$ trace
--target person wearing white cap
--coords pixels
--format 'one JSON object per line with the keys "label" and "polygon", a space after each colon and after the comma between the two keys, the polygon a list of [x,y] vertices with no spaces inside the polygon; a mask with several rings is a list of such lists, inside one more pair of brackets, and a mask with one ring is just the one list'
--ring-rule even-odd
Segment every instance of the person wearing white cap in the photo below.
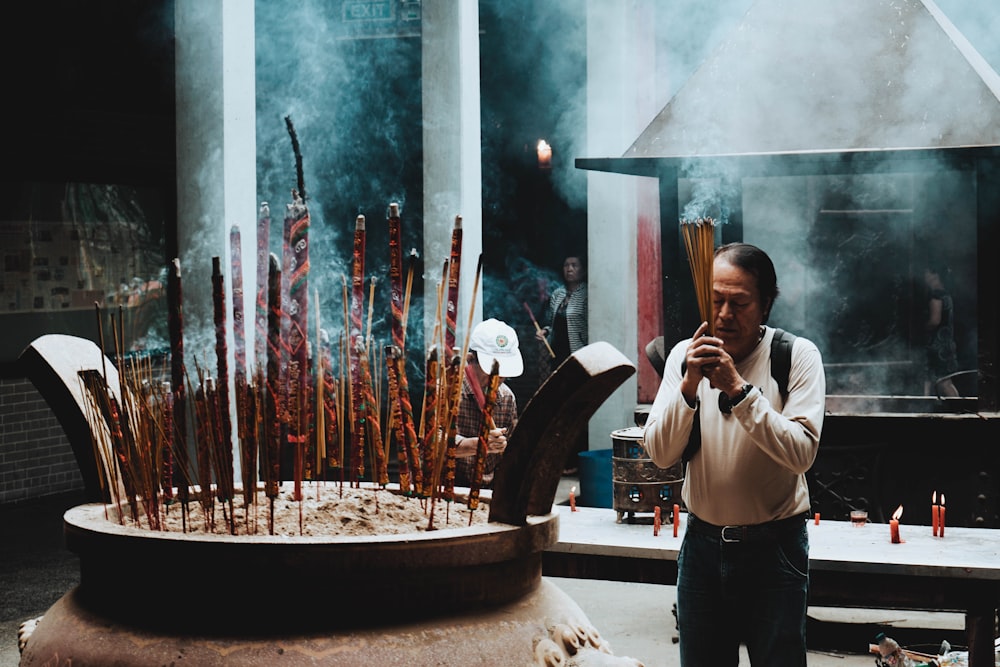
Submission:
{"label": "person wearing white cap", "polygon": [[[475,474],[478,440],[483,424],[483,406],[493,364],[496,360],[500,379],[520,376],[523,371],[523,361],[516,332],[508,324],[492,318],[479,323],[471,333],[457,421],[456,475],[455,482],[457,486],[471,486]],[[517,411],[515,395],[506,384],[500,383],[492,413],[492,426],[489,430],[482,488],[491,488],[495,470],[506,447],[508,435],[516,423]]]}

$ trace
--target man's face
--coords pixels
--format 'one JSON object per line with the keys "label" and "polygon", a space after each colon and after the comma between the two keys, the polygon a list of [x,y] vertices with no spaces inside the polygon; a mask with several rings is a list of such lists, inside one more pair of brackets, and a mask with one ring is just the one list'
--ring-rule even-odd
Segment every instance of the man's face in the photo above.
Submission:
{"label": "man's face", "polygon": [[[484,371],[479,363],[477,356],[474,352],[470,351],[467,357],[467,365],[472,368],[474,375],[480,386],[485,388],[489,381],[490,375]],[[501,376],[500,381],[501,383],[506,379]]]}
{"label": "man's face", "polygon": [[715,259],[713,266],[713,308],[716,337],[723,339],[726,351],[737,361],[741,361],[752,351],[760,339],[760,327],[764,320],[764,312],[756,280],[753,275],[733,265],[722,256]]}

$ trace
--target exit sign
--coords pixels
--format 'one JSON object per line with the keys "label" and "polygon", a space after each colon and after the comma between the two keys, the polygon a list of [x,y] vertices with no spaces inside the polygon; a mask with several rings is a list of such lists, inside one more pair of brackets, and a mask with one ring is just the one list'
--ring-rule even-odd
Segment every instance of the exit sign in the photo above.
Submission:
{"label": "exit sign", "polygon": [[420,37],[421,8],[420,0],[344,0],[341,4],[340,38],[353,39]]}
{"label": "exit sign", "polygon": [[343,18],[344,22],[391,21],[395,19],[395,0],[349,0],[343,3]]}

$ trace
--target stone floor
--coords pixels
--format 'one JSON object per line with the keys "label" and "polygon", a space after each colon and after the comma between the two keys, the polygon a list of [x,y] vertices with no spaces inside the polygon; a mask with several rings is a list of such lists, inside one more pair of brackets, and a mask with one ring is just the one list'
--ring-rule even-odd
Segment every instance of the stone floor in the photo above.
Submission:
{"label": "stone floor", "polygon": [[[82,501],[80,497],[68,495],[12,506],[0,506],[0,667],[18,666],[17,629],[23,621],[39,616],[79,581],[78,560],[64,547],[61,513]],[[627,655],[641,660],[647,667],[671,667],[679,664],[671,607],[675,596],[673,586],[552,578],[552,582],[571,595],[610,644],[615,655]],[[961,644],[963,618],[957,614],[903,612],[888,610],[848,610],[810,609],[808,664],[812,667],[873,665],[873,657],[867,654],[868,643],[881,630],[899,639],[905,645],[938,645],[943,638]],[[576,479],[564,477],[556,501],[564,501]],[[744,655],[741,665],[749,664]]]}

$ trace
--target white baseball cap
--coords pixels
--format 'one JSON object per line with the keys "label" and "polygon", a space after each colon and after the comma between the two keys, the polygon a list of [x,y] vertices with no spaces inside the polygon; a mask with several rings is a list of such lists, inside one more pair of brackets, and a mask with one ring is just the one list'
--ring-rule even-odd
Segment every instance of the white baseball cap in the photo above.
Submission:
{"label": "white baseball cap", "polygon": [[473,329],[470,339],[470,349],[476,351],[479,364],[485,373],[491,373],[494,358],[499,362],[499,375],[503,377],[516,377],[521,375],[523,371],[523,361],[519,349],[518,337],[514,329],[499,320],[491,318],[480,323]]}

